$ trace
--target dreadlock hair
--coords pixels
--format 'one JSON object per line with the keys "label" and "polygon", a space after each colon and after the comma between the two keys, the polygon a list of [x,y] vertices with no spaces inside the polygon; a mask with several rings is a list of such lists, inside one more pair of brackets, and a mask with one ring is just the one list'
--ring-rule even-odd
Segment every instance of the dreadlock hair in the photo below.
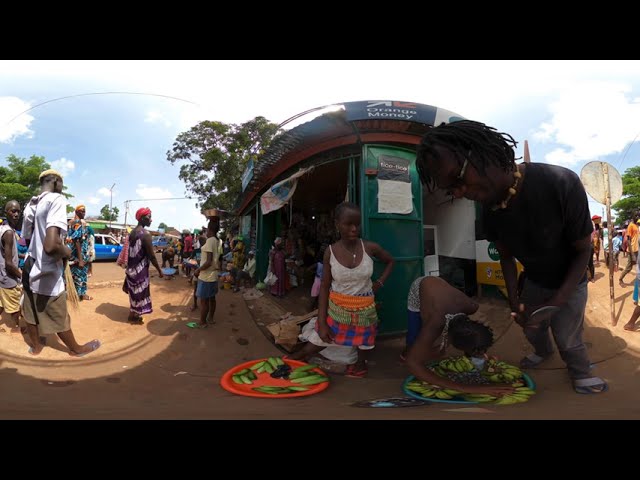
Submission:
{"label": "dreadlock hair", "polygon": [[422,138],[417,150],[416,166],[422,183],[426,185],[431,193],[436,187],[434,179],[427,167],[426,158],[430,157],[439,161],[440,156],[435,147],[439,146],[451,151],[459,158],[467,158],[477,171],[484,174],[487,166],[498,166],[506,172],[515,170],[515,160],[514,149],[517,143],[512,136],[506,133],[499,132],[494,128],[479,122],[468,120],[463,120],[450,123],[443,123],[428,130]]}
{"label": "dreadlock hair", "polygon": [[471,319],[466,314],[458,314],[450,320],[448,330],[449,339],[451,344],[456,348],[463,351],[468,356],[475,356],[484,354],[490,348],[493,343],[493,333],[492,329],[482,324]]}
{"label": "dreadlock hair", "polygon": [[335,208],[334,214],[334,218],[337,222],[347,210],[352,210],[360,212],[360,207],[354,203],[346,201],[341,203]]}

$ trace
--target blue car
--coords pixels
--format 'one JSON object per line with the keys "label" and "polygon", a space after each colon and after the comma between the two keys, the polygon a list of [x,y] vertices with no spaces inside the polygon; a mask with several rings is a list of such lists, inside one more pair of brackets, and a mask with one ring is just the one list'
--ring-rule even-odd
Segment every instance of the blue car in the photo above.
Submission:
{"label": "blue car", "polygon": [[154,249],[154,251],[159,252],[161,252],[168,247],[169,247],[169,242],[167,238],[163,236],[159,236],[157,237],[153,237],[152,241],[152,245]]}
{"label": "blue car", "polygon": [[118,257],[123,247],[117,241],[112,235],[106,234],[95,234],[95,244],[96,260],[116,260]]}

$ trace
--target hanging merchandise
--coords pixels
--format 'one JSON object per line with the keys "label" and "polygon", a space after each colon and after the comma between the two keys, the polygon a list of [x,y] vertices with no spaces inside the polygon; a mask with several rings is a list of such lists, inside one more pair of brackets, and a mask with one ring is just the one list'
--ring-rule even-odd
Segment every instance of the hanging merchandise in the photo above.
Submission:
{"label": "hanging merchandise", "polygon": [[312,170],[313,166],[309,168],[300,170],[296,173],[285,180],[277,183],[268,189],[261,197],[260,201],[262,214],[265,215],[282,207],[289,201],[295,192],[298,178]]}

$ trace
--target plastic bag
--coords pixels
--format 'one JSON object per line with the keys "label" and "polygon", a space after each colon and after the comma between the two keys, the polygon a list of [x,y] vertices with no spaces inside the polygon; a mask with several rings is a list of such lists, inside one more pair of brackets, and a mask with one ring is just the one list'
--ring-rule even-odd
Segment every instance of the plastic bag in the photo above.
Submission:
{"label": "plastic bag", "polygon": [[272,286],[273,285],[277,282],[278,278],[273,272],[269,271],[266,276],[263,283],[264,283],[268,286]]}

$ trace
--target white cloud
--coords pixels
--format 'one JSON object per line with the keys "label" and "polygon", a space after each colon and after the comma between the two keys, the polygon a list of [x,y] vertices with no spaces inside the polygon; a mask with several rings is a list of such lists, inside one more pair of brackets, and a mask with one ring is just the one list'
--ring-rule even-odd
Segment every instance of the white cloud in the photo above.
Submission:
{"label": "white cloud", "polygon": [[568,166],[576,165],[579,161],[574,154],[570,152],[563,148],[557,148],[545,155],[545,160],[549,163],[557,165]]}
{"label": "white cloud", "polygon": [[101,203],[101,199],[98,197],[93,196],[89,197],[87,201],[88,203],[94,205],[99,205],[97,204]]}
{"label": "white cloud", "polygon": [[541,124],[539,128],[534,134],[534,138],[542,142],[560,145],[545,157],[548,162],[570,166],[582,161],[592,161],[611,154],[620,153],[640,132],[640,101],[630,96],[631,86],[623,83],[601,82],[584,82],[573,85],[570,89],[563,92],[550,105],[551,119]]}
{"label": "white cloud", "polygon": [[75,163],[63,157],[59,159],[51,162],[50,163],[52,168],[56,170],[65,177],[72,173],[75,169]]}
{"label": "white cloud", "polygon": [[16,138],[20,136],[25,136],[29,138],[33,137],[33,131],[29,128],[35,117],[27,113],[21,113],[30,108],[30,104],[16,97],[0,97],[0,143],[10,143]]}
{"label": "white cloud", "polygon": [[145,184],[138,184],[136,191],[137,195],[143,199],[158,199],[171,198],[175,196],[167,189],[161,187],[157,187],[149,186]]}
{"label": "white cloud", "polygon": [[145,123],[158,124],[164,125],[166,127],[171,127],[172,123],[163,113],[156,111],[149,111],[146,115],[144,121]]}
{"label": "white cloud", "polygon": [[96,193],[101,196],[105,198],[111,198],[111,196],[115,197],[118,195],[118,191],[114,189],[112,194],[111,190],[106,187],[102,187],[98,189]]}

